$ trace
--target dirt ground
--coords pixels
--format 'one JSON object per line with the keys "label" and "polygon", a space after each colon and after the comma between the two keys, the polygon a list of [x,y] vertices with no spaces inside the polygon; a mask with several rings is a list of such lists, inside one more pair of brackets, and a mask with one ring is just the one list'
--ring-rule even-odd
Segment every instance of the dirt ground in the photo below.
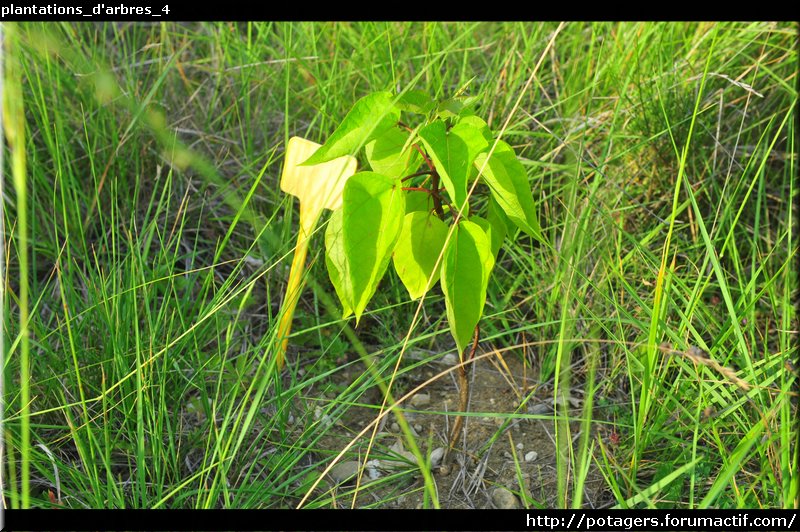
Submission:
{"label": "dirt ground", "polygon": [[[431,470],[440,506],[444,508],[515,508],[558,507],[557,479],[552,386],[534,381],[535,373],[518,356],[491,355],[477,361],[468,373],[471,381],[469,416],[465,416],[461,440],[443,461],[437,460],[445,448],[455,416],[445,413],[459,410],[459,397],[455,371],[427,385],[407,402],[405,417],[414,430],[420,450],[434,462]],[[425,508],[424,481],[419,467],[414,464],[396,417],[391,413],[379,427],[368,457],[367,452],[372,431],[359,438],[314,492],[312,499],[327,500],[327,507],[350,508],[356,491],[355,507]],[[361,430],[375,419],[378,410],[353,406],[319,442],[319,448],[336,452],[351,442]],[[612,500],[598,471],[592,465],[584,489],[583,504],[587,507],[602,507]],[[449,355],[429,364],[419,372],[419,382],[401,381],[395,393],[411,390],[452,365],[455,356]],[[579,390],[573,390],[568,407],[571,416],[580,417],[582,401]],[[570,425],[572,438],[577,449],[580,424]],[[381,398],[376,389],[373,397],[365,398],[367,402],[380,405]],[[347,371],[337,372],[337,378],[345,382],[351,377]],[[427,357],[427,353],[408,353],[410,359]],[[358,487],[354,475],[358,468],[363,470]],[[325,460],[317,468],[320,474],[331,460]],[[536,417],[520,419],[514,413]]]}

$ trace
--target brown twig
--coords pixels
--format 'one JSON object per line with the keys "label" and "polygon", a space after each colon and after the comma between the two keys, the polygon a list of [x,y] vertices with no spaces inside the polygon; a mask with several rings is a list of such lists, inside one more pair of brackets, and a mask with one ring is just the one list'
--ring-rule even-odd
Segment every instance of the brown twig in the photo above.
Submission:
{"label": "brown twig", "polygon": [[430,174],[432,183],[431,186],[431,197],[433,198],[434,208],[437,215],[440,219],[444,220],[444,214],[441,196],[439,192],[440,184],[440,176],[436,170],[435,166],[431,160],[420,147],[417,143],[411,145],[423,158],[429,168],[429,171],[425,172]]}
{"label": "brown twig", "polygon": [[413,133],[414,130],[408,125],[401,121],[398,121],[397,124],[400,127],[407,130],[408,131]]}
{"label": "brown twig", "polygon": [[428,170],[423,170],[425,171],[420,171],[409,175],[402,178],[400,182],[404,182],[415,177],[418,177],[424,175],[430,175],[432,171]]}
{"label": "brown twig", "polygon": [[411,145],[417,151],[418,151],[425,161],[431,172],[435,172],[435,167],[431,160],[430,159],[419,146],[417,143]]}
{"label": "brown twig", "polygon": [[442,220],[444,220],[444,213],[443,209],[441,196],[439,193],[439,180],[440,178],[437,172],[434,169],[431,174],[431,187],[434,192],[432,195],[434,205],[434,209],[438,217]]}

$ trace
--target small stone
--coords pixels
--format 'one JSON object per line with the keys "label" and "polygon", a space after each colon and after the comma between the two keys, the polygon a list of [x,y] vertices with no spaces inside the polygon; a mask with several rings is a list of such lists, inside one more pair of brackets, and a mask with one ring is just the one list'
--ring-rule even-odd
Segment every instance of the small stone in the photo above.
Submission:
{"label": "small stone", "polygon": [[416,464],[417,460],[413,453],[409,451],[404,451],[400,453],[406,461],[413,463],[411,464]]}
{"label": "small stone", "polygon": [[401,432],[400,431],[400,428],[398,423],[394,422],[392,422],[390,426],[391,431],[397,433]]}
{"label": "small stone", "polygon": [[250,255],[246,255],[244,258],[244,262],[256,268],[260,268],[264,265],[264,261],[261,259],[254,257]]}
{"label": "small stone", "polygon": [[458,362],[458,358],[456,354],[452,353],[448,353],[448,354],[444,356],[441,360],[442,363],[446,365],[451,366],[456,365]]}
{"label": "small stone", "polygon": [[415,431],[419,434],[420,432],[421,434],[423,430],[423,426],[422,425],[417,423],[413,427]]}
{"label": "small stone", "polygon": [[517,497],[513,493],[506,489],[498,486],[492,493],[492,501],[495,507],[499,509],[516,509],[519,505]]}
{"label": "small stone", "polygon": [[397,456],[381,460],[381,464],[382,468],[388,471],[402,470],[409,468],[409,463],[416,464],[416,459],[412,452],[401,450],[396,452]]}
{"label": "small stone", "polygon": [[379,469],[381,465],[380,460],[374,459],[369,461],[365,464],[367,475],[372,480],[380,479],[381,473]]}
{"label": "small stone", "polygon": [[287,419],[287,424],[292,425],[295,423],[295,417],[291,414],[290,413]]}
{"label": "small stone", "polygon": [[516,447],[518,450],[523,450],[524,446],[524,444],[520,442],[520,443],[517,444]]}
{"label": "small stone", "polygon": [[441,461],[444,455],[445,451],[444,447],[438,447],[431,452],[430,459],[432,467],[436,467]]}
{"label": "small stone", "polygon": [[423,407],[429,405],[431,400],[430,394],[421,392],[414,395],[411,399],[411,405],[415,407]]}
{"label": "small stone", "polygon": [[325,414],[321,407],[317,406],[314,411],[314,419],[320,422],[322,426],[328,427],[333,423],[332,419],[329,414]]}
{"label": "small stone", "polygon": [[526,453],[524,458],[526,462],[530,462],[535,461],[538,457],[538,453],[535,451],[530,451]]}
{"label": "small stone", "polygon": [[544,403],[539,403],[534,405],[529,408],[529,413],[536,415],[542,415],[550,413],[552,411],[552,407]]}
{"label": "small stone", "polygon": [[406,356],[411,360],[422,360],[429,356],[427,352],[420,350],[416,349],[412,349],[408,351]]}
{"label": "small stone", "polygon": [[574,397],[571,395],[565,398],[561,396],[558,397],[555,402],[557,406],[563,406],[567,403],[574,408],[579,408],[581,405],[581,400]]}
{"label": "small stone", "polygon": [[450,471],[450,466],[447,464],[445,464],[440,467],[438,471],[441,476],[445,476],[449,475]]}
{"label": "small stone", "polygon": [[508,451],[503,451],[503,456],[508,459],[512,459],[513,458],[512,454]]}
{"label": "small stone", "polygon": [[406,469],[408,466],[408,462],[415,464],[417,463],[416,458],[410,451],[406,451],[401,440],[397,438],[396,442],[388,449],[398,456],[381,460],[382,468],[389,471]]}
{"label": "small stone", "polygon": [[494,425],[499,427],[503,425],[504,421],[504,419],[499,417],[495,417],[491,419]]}
{"label": "small stone", "polygon": [[356,461],[344,461],[346,462],[341,462],[335,465],[328,474],[331,480],[336,484],[342,484],[352,479],[357,475],[360,464]]}

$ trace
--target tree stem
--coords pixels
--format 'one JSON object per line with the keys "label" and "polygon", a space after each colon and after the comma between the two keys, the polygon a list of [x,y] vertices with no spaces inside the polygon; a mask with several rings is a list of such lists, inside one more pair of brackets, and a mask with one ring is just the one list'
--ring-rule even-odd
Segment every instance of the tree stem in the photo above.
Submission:
{"label": "tree stem", "polygon": [[431,173],[431,183],[432,195],[434,206],[435,211],[438,217],[442,220],[444,220],[444,214],[441,197],[439,193],[440,178],[435,169]]}
{"label": "tree stem", "polygon": [[[476,325],[472,344],[468,359],[462,360],[458,367],[459,391],[460,404],[459,409],[460,412],[466,412],[468,408],[469,394],[469,382],[465,362],[473,360],[480,340],[480,334],[479,325]],[[442,463],[444,464],[450,451],[454,449],[458,442],[463,424],[463,415],[458,415],[455,420],[452,430],[449,437],[449,445]]]}

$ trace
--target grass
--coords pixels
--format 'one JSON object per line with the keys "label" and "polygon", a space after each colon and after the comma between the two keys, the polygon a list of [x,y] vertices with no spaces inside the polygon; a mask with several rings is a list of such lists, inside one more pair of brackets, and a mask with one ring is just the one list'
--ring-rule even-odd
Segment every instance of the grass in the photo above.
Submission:
{"label": "grass", "polygon": [[[550,248],[519,234],[499,254],[482,323],[482,349],[520,358],[553,398],[584,397],[579,412],[561,406],[554,416],[557,482],[550,490],[526,489],[515,455],[519,498],[532,507],[596,505],[584,488],[592,475],[603,479],[603,506],[796,508],[800,502],[797,433],[797,285],[796,186],[797,24],[772,23],[568,23],[546,51],[558,23],[266,23],[203,24],[5,24],[4,177],[3,250],[4,419],[3,500],[6,507],[253,508],[351,506],[359,492],[379,493],[367,506],[388,507],[410,490],[423,490],[427,506],[441,505],[432,476],[412,485],[413,466],[351,488],[310,488],[338,453],[351,460],[365,449],[336,424],[360,411],[375,419],[390,380],[395,401],[410,391],[430,362],[453,350],[438,289],[430,293],[412,330],[416,309],[394,273],[387,276],[358,328],[341,317],[323,263],[321,233],[311,242],[307,289],[298,307],[287,368],[278,373],[271,354],[296,231],[296,206],[278,187],[284,145],[293,134],[323,141],[358,97],[371,91],[419,89],[441,98],[463,87],[480,98],[478,113],[516,149],[529,174]],[[529,418],[523,405],[514,413],[470,412],[507,420]],[[427,445],[427,436],[412,437],[406,425],[406,448]],[[388,456],[390,448],[375,438],[372,455]],[[434,354],[409,362],[412,350]]]}

